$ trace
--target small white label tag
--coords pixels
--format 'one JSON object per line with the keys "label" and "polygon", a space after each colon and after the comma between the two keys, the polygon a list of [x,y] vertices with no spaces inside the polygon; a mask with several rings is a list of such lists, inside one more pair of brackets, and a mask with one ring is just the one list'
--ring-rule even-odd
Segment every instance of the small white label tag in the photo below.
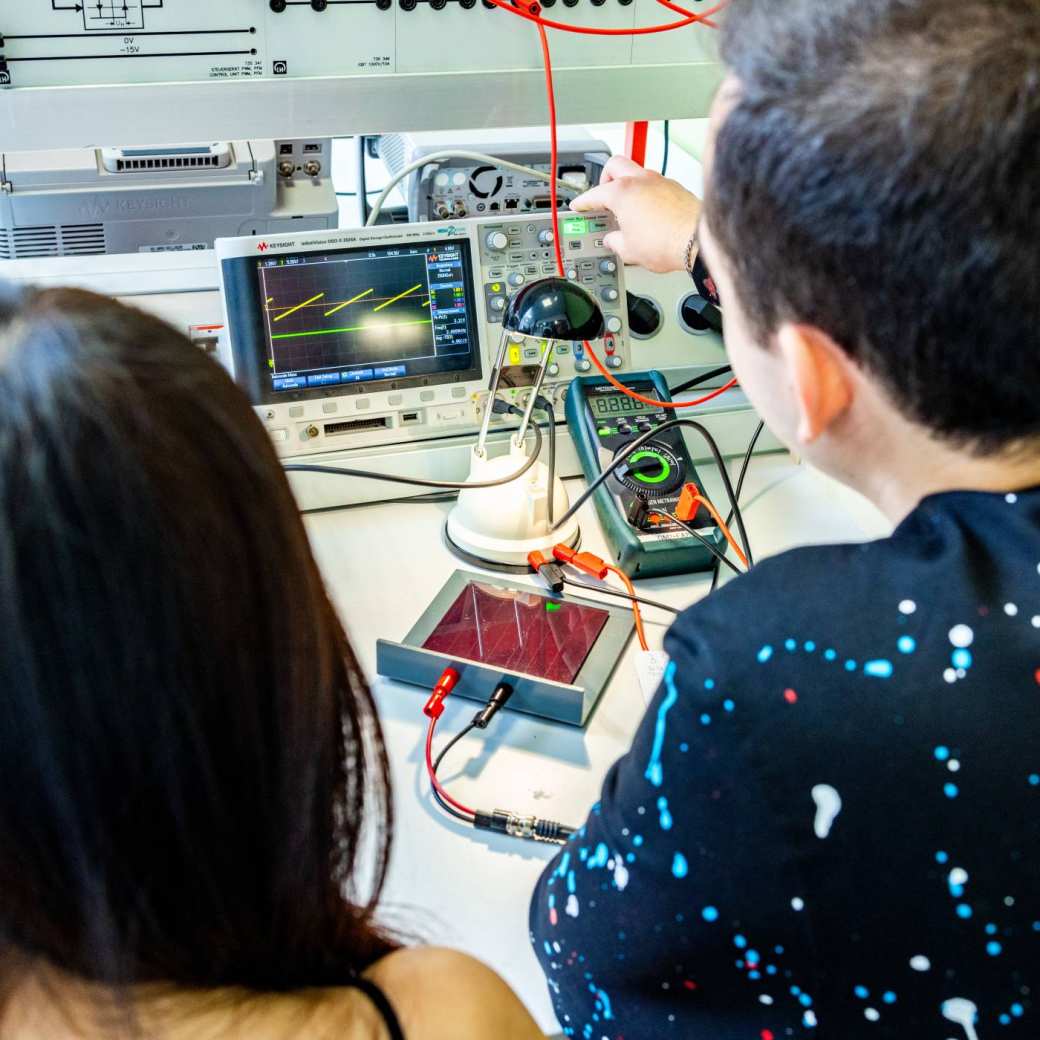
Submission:
{"label": "small white label tag", "polygon": [[142,253],[153,253],[176,252],[188,251],[199,252],[207,250],[210,247],[205,243],[173,243],[169,244],[164,244],[141,246],[138,251]]}
{"label": "small white label tag", "polygon": [[646,705],[650,704],[662,680],[666,668],[670,660],[667,653],[663,650],[638,651],[635,660],[635,668],[642,696]]}

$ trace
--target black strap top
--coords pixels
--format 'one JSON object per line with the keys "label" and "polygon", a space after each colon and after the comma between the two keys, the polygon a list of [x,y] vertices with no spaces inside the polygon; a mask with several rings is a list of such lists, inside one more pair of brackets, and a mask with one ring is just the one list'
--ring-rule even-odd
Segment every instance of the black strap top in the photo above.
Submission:
{"label": "black strap top", "polygon": [[384,993],[376,984],[362,977],[356,977],[347,982],[348,987],[357,989],[365,994],[380,1014],[384,1021],[391,1040],[405,1040],[405,1036],[393,1007]]}

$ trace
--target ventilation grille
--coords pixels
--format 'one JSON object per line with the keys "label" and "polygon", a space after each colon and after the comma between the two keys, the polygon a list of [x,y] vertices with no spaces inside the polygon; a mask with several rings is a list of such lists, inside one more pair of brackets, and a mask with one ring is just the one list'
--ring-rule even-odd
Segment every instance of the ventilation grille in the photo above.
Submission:
{"label": "ventilation grille", "polygon": [[59,256],[59,248],[58,228],[53,226],[14,228],[10,234],[12,248],[12,258],[17,259]]}
{"label": "ventilation grille", "polygon": [[62,255],[100,255],[106,253],[106,242],[104,224],[85,224],[83,225],[63,225],[60,230]]}
{"label": "ventilation grille", "polygon": [[0,228],[0,259],[13,260],[66,256],[103,255],[106,251],[105,229],[102,224],[47,226],[18,228],[8,231]]}
{"label": "ventilation grille", "polygon": [[391,175],[396,175],[405,165],[406,142],[404,136],[400,134],[383,134],[379,139],[379,157],[383,162]]}
{"label": "ventilation grille", "polygon": [[215,154],[204,155],[174,155],[145,158],[118,158],[115,162],[115,172],[130,172],[176,170],[199,168],[217,168],[221,166],[220,156]]}

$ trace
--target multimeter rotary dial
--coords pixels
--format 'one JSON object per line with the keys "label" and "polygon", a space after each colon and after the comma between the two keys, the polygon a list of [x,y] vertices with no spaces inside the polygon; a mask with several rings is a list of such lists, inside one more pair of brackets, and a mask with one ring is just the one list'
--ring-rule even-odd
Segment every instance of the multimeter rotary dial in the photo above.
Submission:
{"label": "multimeter rotary dial", "polygon": [[685,476],[685,468],[671,448],[658,442],[652,441],[629,457],[616,473],[618,479],[626,488],[648,497],[659,497],[673,492],[683,484]]}

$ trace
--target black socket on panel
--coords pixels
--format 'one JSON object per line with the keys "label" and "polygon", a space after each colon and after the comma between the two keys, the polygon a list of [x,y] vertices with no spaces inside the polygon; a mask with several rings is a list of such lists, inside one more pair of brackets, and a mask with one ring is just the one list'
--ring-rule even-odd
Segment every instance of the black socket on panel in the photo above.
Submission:
{"label": "black socket on panel", "polygon": [[311,0],[311,6],[314,11],[321,12],[327,9],[328,4],[328,0]]}
{"label": "black socket on panel", "polygon": [[286,10],[287,4],[287,0],[270,0],[269,6],[273,13],[282,13]]}

